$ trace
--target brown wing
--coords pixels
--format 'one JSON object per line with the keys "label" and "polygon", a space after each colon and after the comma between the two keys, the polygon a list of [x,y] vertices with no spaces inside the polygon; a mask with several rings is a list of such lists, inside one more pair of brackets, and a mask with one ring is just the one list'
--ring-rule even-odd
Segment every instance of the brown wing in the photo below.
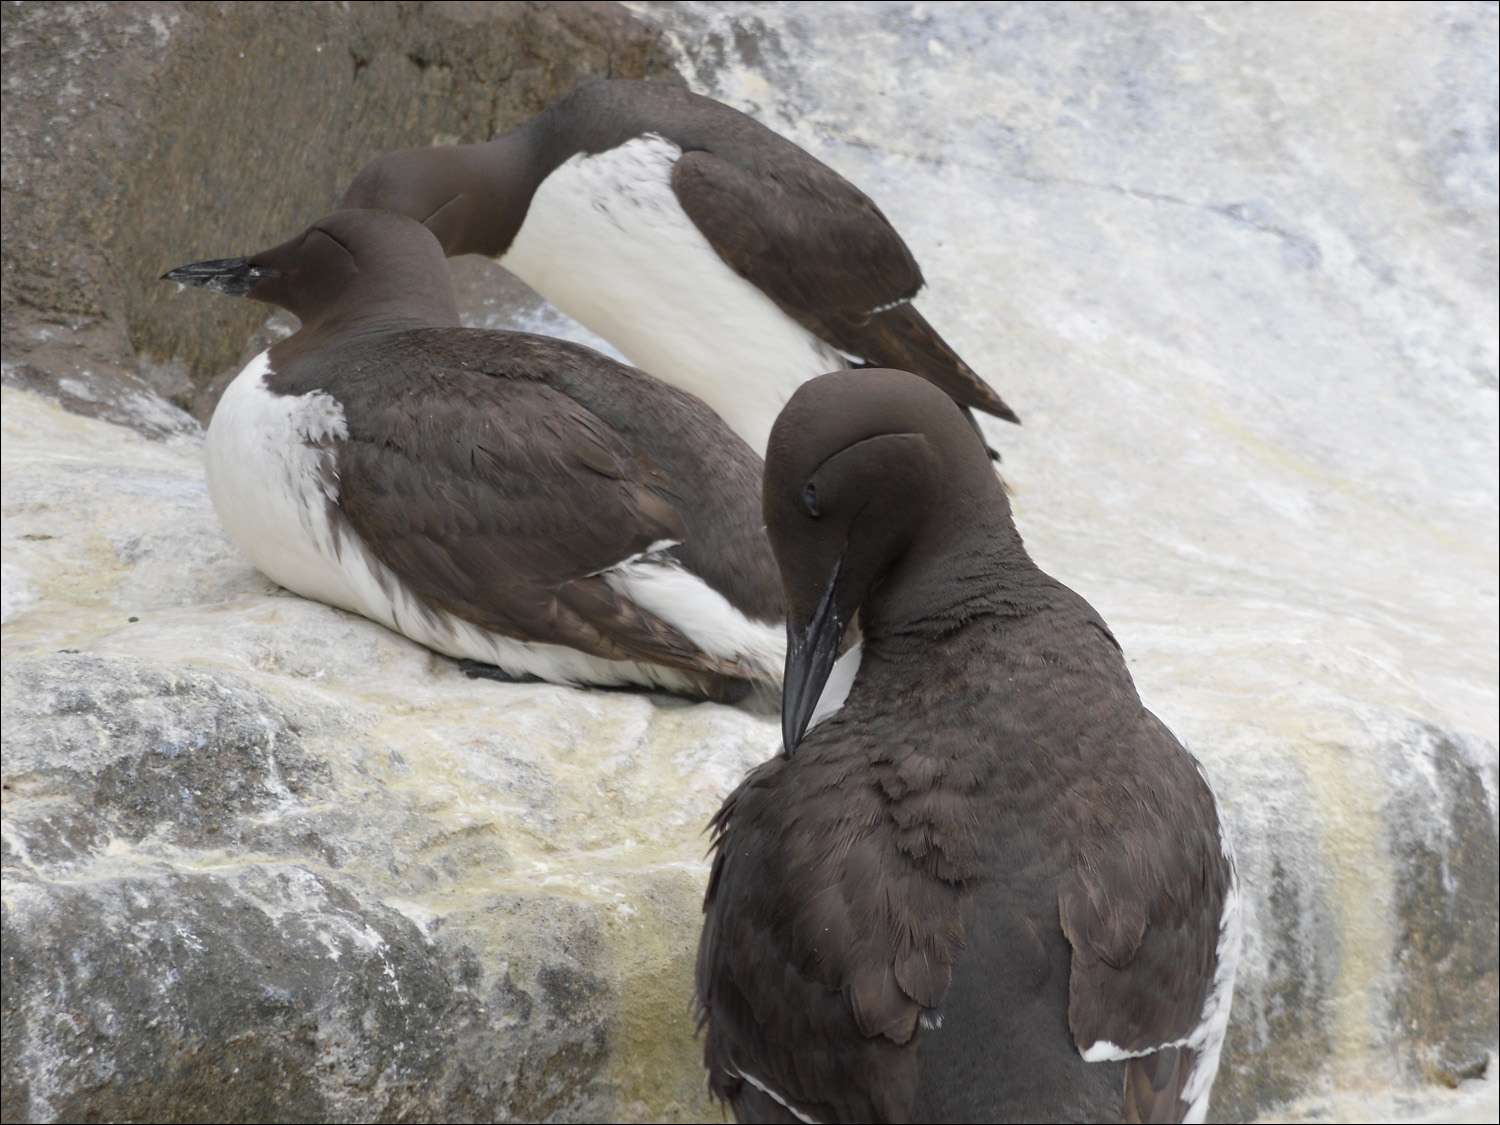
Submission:
{"label": "brown wing", "polygon": [[497,377],[434,364],[422,373],[404,372],[399,393],[348,413],[349,437],[338,458],[340,508],[349,525],[377,558],[428,603],[493,632],[520,639],[564,645],[607,659],[652,662],[711,676],[758,678],[755,670],[707,655],[675,629],[616,594],[601,574],[658,543],[684,538],[683,519],[664,494],[667,478],[649,458],[632,450],[586,409],[538,381]]}
{"label": "brown wing", "polygon": [[1126,1067],[1123,1121],[1129,1125],[1142,1125],[1149,1122],[1177,1122],[1182,1120],[1186,1106],[1184,1091],[1191,1069],[1193,1053],[1186,1048],[1167,1048],[1141,1058],[1129,1060]]}
{"label": "brown wing", "polygon": [[[1079,1051],[1108,1049],[1111,1057],[1130,1055],[1125,1076],[1125,1120],[1178,1122],[1189,1107],[1182,1096],[1198,1055],[1188,1042],[1203,1023],[1220,953],[1221,927],[1233,875],[1223,852],[1212,796],[1189,756],[1179,748],[1170,760],[1175,775],[1165,779],[1165,791],[1178,795],[1178,802],[1154,831],[1142,828],[1110,835],[1110,851],[1078,857],[1058,896],[1061,925],[1073,951],[1069,988],[1069,1026]],[[1153,717],[1150,737],[1176,742]],[[1116,808],[1135,805],[1132,795],[1116,794]],[[1103,799],[1089,802],[1096,810],[1106,807]]]}
{"label": "brown wing", "polygon": [[810,733],[797,750],[804,768],[789,771],[781,757],[752,773],[713,819],[714,853],[695,977],[711,1088],[745,1121],[778,1120],[783,1107],[819,1121],[896,1121],[908,1119],[918,1082],[920,1014],[943,1003],[963,937],[958,885],[932,876],[927,851],[904,836],[879,785],[851,780],[849,763],[823,728]]}
{"label": "brown wing", "polygon": [[707,151],[686,151],[674,167],[673,187],[681,206],[725,262],[811,332],[844,353],[871,366],[900,368],[926,377],[961,404],[1013,421],[1019,419],[994,391],[977,376],[909,303],[923,285],[922,274],[906,245],[872,201],[843,178],[805,154],[798,160],[783,152],[773,172],[748,169]]}

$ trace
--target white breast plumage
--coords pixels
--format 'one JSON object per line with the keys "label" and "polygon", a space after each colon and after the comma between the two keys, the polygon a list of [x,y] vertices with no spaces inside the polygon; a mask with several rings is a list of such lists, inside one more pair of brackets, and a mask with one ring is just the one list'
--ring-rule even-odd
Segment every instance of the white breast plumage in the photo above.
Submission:
{"label": "white breast plumage", "polygon": [[523,225],[501,262],[557,306],[620,349],[634,364],[706,401],[762,455],[771,426],[791,392],[810,377],[848,365],[836,352],[780,310],[767,296],[728,267],[682,209],[671,187],[672,169],[682,150],[650,133],[602,154],[578,154],[557,168],[534,193]]}
{"label": "white breast plumage", "polygon": [[348,439],[342,406],[330,396],[320,392],[299,396],[275,395],[264,382],[271,369],[268,353],[262,353],[249,363],[221,397],[208,430],[205,452],[208,490],[221,521],[259,570],[280,584],[312,598],[359,612],[364,611],[340,557],[339,533],[330,518],[330,506],[339,500],[333,441]]}

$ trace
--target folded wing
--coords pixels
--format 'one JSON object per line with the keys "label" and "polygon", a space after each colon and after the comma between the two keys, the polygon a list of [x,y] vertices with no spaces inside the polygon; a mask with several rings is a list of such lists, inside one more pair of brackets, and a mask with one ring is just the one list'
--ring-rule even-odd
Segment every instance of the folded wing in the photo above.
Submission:
{"label": "folded wing", "polygon": [[530,641],[565,645],[605,659],[647,661],[714,677],[759,678],[759,671],[706,653],[684,634],[622,596],[607,579],[611,569],[683,539],[684,521],[669,497],[670,480],[648,455],[632,448],[583,406],[537,380],[488,374],[453,364],[432,363],[409,378],[403,394],[349,417],[349,439],[337,458],[342,515],[372,553],[429,604],[495,633]]}
{"label": "folded wing", "polygon": [[673,188],[685,212],[729,266],[771,298],[788,315],[835,348],[866,365],[906,369],[933,382],[961,404],[1016,422],[1016,414],[978,377],[909,303],[924,284],[920,269],[902,239],[871,200],[837,174],[802,153],[800,161],[785,157],[771,170],[749,168],[707,151],[686,151],[673,169]]}

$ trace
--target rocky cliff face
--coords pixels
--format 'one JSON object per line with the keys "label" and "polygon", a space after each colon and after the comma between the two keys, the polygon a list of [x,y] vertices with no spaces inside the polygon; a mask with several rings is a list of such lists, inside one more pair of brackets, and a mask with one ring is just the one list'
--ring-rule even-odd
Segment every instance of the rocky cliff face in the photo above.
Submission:
{"label": "rocky cliff face", "polygon": [[[585,78],[598,76],[674,78],[659,58],[659,37],[614,3],[396,3],[372,4],[7,4],[5,10],[3,305],[7,360],[19,370],[9,378],[56,389],[63,378],[92,385],[96,400],[113,399],[138,380],[206,421],[212,406],[202,388],[236,362],[265,311],[245,302],[179,302],[158,275],[183,262],[248,253],[278,243],[334,207],[352,175],[371,157],[393,148],[485,140],[516,126]],[[53,391],[87,402],[78,386]]]}
{"label": "rocky cliff face", "polygon": [[[708,817],[744,771],[776,748],[777,723],[750,711],[644,694],[481,682],[374,624],[278,591],[248,565],[218,527],[203,486],[199,424],[226,372],[292,322],[153,281],[165,267],[270,245],[332,206],[347,175],[374,151],[506,129],[587,74],[665,75],[660,28],[691,85],[756,113],[868,188],[910,240],[932,283],[922,309],[1023,414],[1025,428],[992,429],[1029,547],[1112,621],[1146,698],[1201,756],[1223,800],[1248,898],[1246,956],[1213,1114],[1241,1120],[1331,1083],[1349,1091],[1462,1080],[1482,1069],[1496,1022],[1495,46],[1493,9],[1480,5],[1379,6],[1342,23],[1332,9],[997,6],[638,5],[649,27],[612,5],[8,5],[5,9],[3,1120],[408,1119],[700,1120],[709,1112],[688,1006]],[[467,322],[587,337],[487,262],[454,262]]]}

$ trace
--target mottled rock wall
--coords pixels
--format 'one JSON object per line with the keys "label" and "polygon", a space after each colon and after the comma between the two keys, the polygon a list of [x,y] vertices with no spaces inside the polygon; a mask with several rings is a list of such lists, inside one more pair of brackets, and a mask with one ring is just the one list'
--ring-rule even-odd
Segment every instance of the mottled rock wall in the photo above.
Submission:
{"label": "mottled rock wall", "polygon": [[514,127],[587,76],[670,77],[657,55],[658,36],[611,3],[397,3],[74,3],[4,5],[3,253],[6,354],[12,383],[54,388],[63,377],[96,384],[95,376],[139,376],[172,401],[205,417],[200,389],[234,363],[265,310],[245,302],[179,301],[158,275],[185,262],[249,253],[280,242],[333,208],[352,174],[371,157],[392,148],[483,140]]}

